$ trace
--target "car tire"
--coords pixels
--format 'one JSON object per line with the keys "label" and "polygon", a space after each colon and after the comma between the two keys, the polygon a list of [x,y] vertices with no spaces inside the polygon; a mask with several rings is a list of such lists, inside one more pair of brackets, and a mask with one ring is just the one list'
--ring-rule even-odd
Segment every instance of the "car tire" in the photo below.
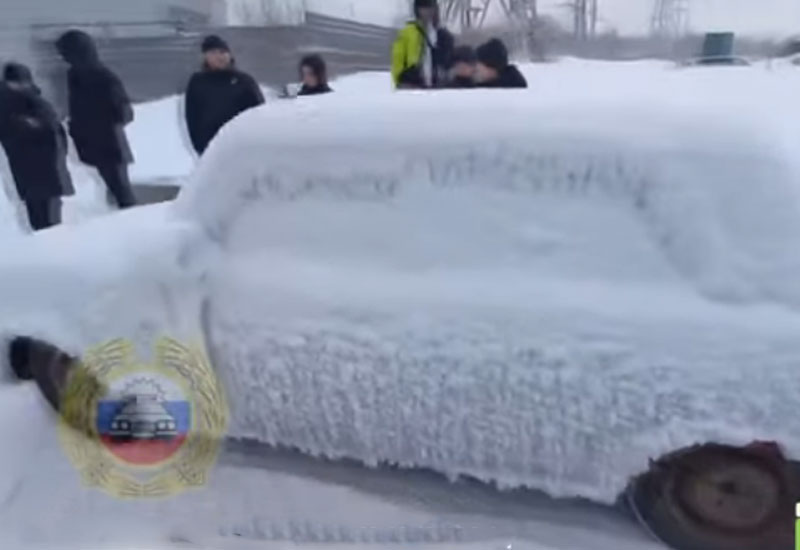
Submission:
{"label": "car tire", "polygon": [[797,471],[774,446],[768,444],[741,448],[719,445],[704,445],[678,452],[652,463],[649,471],[632,482],[626,494],[626,501],[639,522],[656,538],[675,550],[785,550],[794,546],[794,506],[799,497]]}

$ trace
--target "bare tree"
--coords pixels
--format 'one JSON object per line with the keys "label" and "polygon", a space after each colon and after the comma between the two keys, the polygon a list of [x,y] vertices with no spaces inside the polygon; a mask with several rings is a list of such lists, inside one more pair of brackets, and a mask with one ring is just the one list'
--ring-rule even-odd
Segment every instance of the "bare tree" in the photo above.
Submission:
{"label": "bare tree", "polygon": [[598,0],[570,0],[562,5],[569,10],[572,14],[574,38],[579,41],[584,41],[591,37],[596,36],[599,15]]}

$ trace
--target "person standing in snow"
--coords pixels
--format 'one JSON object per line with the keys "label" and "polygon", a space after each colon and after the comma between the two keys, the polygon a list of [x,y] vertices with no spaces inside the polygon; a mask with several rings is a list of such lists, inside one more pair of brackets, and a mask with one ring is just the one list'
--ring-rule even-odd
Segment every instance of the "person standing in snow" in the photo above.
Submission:
{"label": "person standing in snow", "polygon": [[392,63],[391,72],[394,85],[398,88],[432,88],[444,85],[454,42],[453,35],[439,25],[439,8],[437,0],[414,0],[414,19],[400,30],[392,48]]}
{"label": "person standing in snow", "polygon": [[333,91],[328,84],[327,73],[327,67],[322,57],[318,55],[310,55],[305,57],[301,60],[299,68],[302,81],[302,86],[298,94],[299,96],[325,94]]}
{"label": "person standing in snow", "polygon": [[0,142],[5,150],[20,199],[25,203],[30,224],[35,232],[61,223],[62,197],[72,195],[74,191],[66,163],[67,149],[67,136],[53,108],[43,97],[34,82],[29,68],[22,64],[10,63],[3,68],[3,79],[0,83]]}
{"label": "person standing in snow", "polygon": [[69,132],[82,162],[96,168],[119,207],[127,209],[136,205],[128,174],[128,165],[134,161],[124,129],[134,118],[133,110],[125,88],[117,75],[100,61],[94,41],[88,34],[77,30],[70,30],[63,34],[56,43],[57,50],[70,67],[68,73],[69,113]]}
{"label": "person standing in snow", "polygon": [[452,60],[451,76],[447,86],[449,88],[457,89],[468,88],[474,88],[476,85],[474,78],[477,58],[475,52],[471,46],[463,46],[455,49]]}
{"label": "person standing in snow", "polygon": [[202,155],[222,127],[241,113],[264,103],[264,97],[256,81],[248,74],[237,69],[228,44],[219,36],[212,35],[205,38],[202,44],[204,61],[202,69],[191,77],[187,88],[185,102],[185,116],[189,134],[194,148],[198,155]]}
{"label": "person standing in snow", "polygon": [[477,87],[486,88],[527,88],[527,81],[515,65],[510,64],[508,51],[505,45],[500,39],[494,38],[477,48],[476,55],[477,59],[476,74]]}

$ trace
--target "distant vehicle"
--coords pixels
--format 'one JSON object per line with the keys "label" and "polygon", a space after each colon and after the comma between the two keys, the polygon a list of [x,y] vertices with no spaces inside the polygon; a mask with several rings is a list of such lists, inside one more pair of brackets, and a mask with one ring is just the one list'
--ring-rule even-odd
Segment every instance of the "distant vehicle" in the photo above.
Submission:
{"label": "distant vehicle", "polygon": [[158,439],[171,439],[177,436],[177,428],[175,420],[158,400],[156,396],[134,396],[127,398],[120,412],[112,419],[111,428],[109,435],[115,439],[153,440]]}
{"label": "distant vehicle", "polygon": [[[800,499],[800,390],[800,314],[793,237],[795,211],[779,209],[796,184],[794,165],[772,149],[758,118],[703,117],[713,103],[657,102],[634,110],[625,88],[593,105],[517,91],[331,97],[321,109],[310,101],[273,104],[244,113],[223,130],[176,202],[46,231],[23,242],[25,255],[0,257],[0,334],[11,347],[10,363],[21,377],[34,378],[56,408],[70,362],[60,350],[84,350],[113,338],[133,338],[146,347],[153,334],[200,336],[231,401],[230,437],[290,448],[315,456],[433,470],[457,480],[461,475],[505,488],[532,488],[561,499],[579,497],[611,506],[619,502],[658,538],[679,550],[784,550],[792,545],[794,503]],[[121,413],[116,429],[133,437],[156,437],[165,412],[151,403],[145,415]],[[759,197],[768,183],[772,193],[768,216]],[[693,84],[672,90],[679,98],[693,90]]]}
{"label": "distant vehicle", "polygon": [[686,62],[684,65],[689,66],[747,66],[751,63],[746,59],[734,54],[735,33],[723,32],[720,33],[709,33],[705,36],[701,54],[697,57]]}
{"label": "distant vehicle", "polygon": [[684,66],[690,67],[707,66],[750,66],[751,62],[745,58],[736,56],[711,56],[707,57],[699,57],[685,62]]}

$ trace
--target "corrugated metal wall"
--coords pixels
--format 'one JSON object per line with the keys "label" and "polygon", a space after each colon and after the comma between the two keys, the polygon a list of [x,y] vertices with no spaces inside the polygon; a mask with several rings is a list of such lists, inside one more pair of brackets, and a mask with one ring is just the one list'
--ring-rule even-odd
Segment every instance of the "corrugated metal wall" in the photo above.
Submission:
{"label": "corrugated metal wall", "polygon": [[[306,15],[304,25],[297,27],[210,27],[188,32],[179,32],[174,29],[170,35],[145,37],[99,38],[98,44],[101,55],[105,62],[120,75],[134,101],[141,102],[182,92],[191,73],[199,67],[201,60],[199,46],[203,36],[208,33],[220,34],[230,43],[240,67],[254,75],[262,83],[275,86],[298,80],[297,64],[301,56],[312,51],[322,52],[328,63],[331,76],[363,70],[387,70],[394,30],[377,26],[361,24],[310,13]],[[62,111],[65,105],[65,66],[57,57],[50,39],[32,41],[33,55],[41,83],[48,94]]]}
{"label": "corrugated metal wall", "polygon": [[151,21],[166,19],[172,6],[177,6],[202,12],[208,12],[214,0],[2,0],[2,17],[0,27],[16,27],[39,23],[64,23],[68,24],[85,23]]}

